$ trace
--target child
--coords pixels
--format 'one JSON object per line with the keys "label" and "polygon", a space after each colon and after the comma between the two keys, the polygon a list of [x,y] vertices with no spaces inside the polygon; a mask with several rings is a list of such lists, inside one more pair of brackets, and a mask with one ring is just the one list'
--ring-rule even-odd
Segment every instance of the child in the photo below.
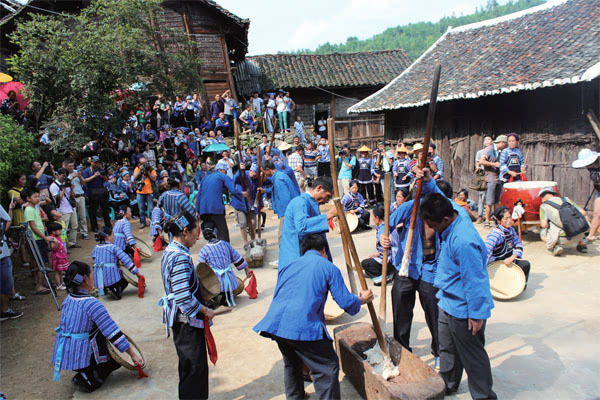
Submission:
{"label": "child", "polygon": [[235,306],[233,291],[237,288],[239,284],[235,275],[232,269],[232,265],[239,270],[245,269],[246,276],[250,276],[250,271],[248,264],[240,254],[226,241],[217,239],[216,232],[216,225],[210,220],[202,223],[201,227],[203,236],[208,242],[200,251],[198,257],[198,262],[205,262],[211,267],[218,277],[221,285],[221,292],[217,300],[215,306],[222,305]]}
{"label": "child", "polygon": [[[362,260],[361,265],[367,276],[374,279],[372,280],[376,286],[380,286],[382,277],[383,248],[379,241],[380,237],[384,232],[385,225],[384,222],[384,207],[380,205],[373,210],[373,221],[377,228],[377,235],[376,248],[377,252],[370,255],[369,258]],[[392,250],[388,251],[387,276],[386,281],[390,283],[393,277]]]}
{"label": "child", "polygon": [[121,206],[116,217],[117,220],[114,225],[112,231],[115,237],[114,244],[120,249],[124,251],[132,257],[133,257],[134,252],[133,248],[135,247],[136,243],[132,233],[132,229],[129,220],[131,217],[131,209],[126,206]]}
{"label": "child", "polygon": [[66,286],[63,284],[62,271],[66,271],[69,265],[66,250],[64,244],[65,243],[60,236],[63,229],[57,222],[49,222],[47,225],[48,231],[55,240],[50,242],[50,246],[52,258],[52,267],[55,276],[56,290],[66,290]]}
{"label": "child", "polygon": [[352,180],[349,184],[350,192],[344,195],[341,201],[344,207],[344,211],[352,213],[356,215],[359,219],[359,229],[370,230],[371,228],[369,225],[370,213],[365,208],[365,201],[362,195],[358,193],[359,187],[358,181]]}
{"label": "child", "polygon": [[507,207],[502,206],[495,210],[492,217],[496,223],[496,227],[491,230],[487,237],[485,242],[487,249],[487,264],[502,259],[507,266],[514,262],[524,271],[527,283],[530,271],[530,262],[521,259],[523,255],[523,246],[516,231],[512,226],[513,222],[510,211]]}
{"label": "child", "polygon": [[[37,267],[46,268],[49,260],[48,255],[48,245],[46,242],[54,241],[54,238],[45,235],[42,219],[39,206],[40,200],[40,193],[38,189],[34,188],[24,188],[21,193],[22,200],[26,201],[24,209],[24,216],[27,227],[36,243],[44,265]],[[36,269],[33,271],[36,287],[35,295],[44,295],[50,293],[50,289],[43,285],[43,278],[41,272]]]}
{"label": "child", "polygon": [[[67,234],[67,228],[66,224],[62,219],[62,214],[56,209],[52,209],[49,214],[50,218],[50,222],[56,223],[61,226],[60,240],[63,242],[65,250],[67,250],[68,237]],[[52,232],[49,229],[48,232]]]}
{"label": "child", "polygon": [[104,288],[108,289],[109,293],[117,300],[121,299],[122,292],[127,287],[128,283],[123,277],[122,273],[117,263],[119,260],[129,271],[138,276],[138,270],[133,263],[132,259],[122,250],[114,244],[114,236],[111,227],[104,227],[101,231],[96,234],[96,241],[100,243],[93,250],[91,256],[94,261],[94,286],[98,287],[100,295],[104,295]]}
{"label": "child", "polygon": [[100,387],[112,371],[121,367],[110,355],[107,349],[107,339],[120,351],[128,353],[133,363],[141,365],[142,359],[135,353],[125,337],[108,313],[104,305],[89,294],[93,287],[94,279],[89,265],[79,261],[75,261],[70,264],[66,273],[65,280],[69,293],[63,303],[59,325],[56,329],[57,333],[52,359],[54,367],[54,381],[60,381],[60,370],[74,370],[78,372],[71,381],[88,392],[92,392]]}

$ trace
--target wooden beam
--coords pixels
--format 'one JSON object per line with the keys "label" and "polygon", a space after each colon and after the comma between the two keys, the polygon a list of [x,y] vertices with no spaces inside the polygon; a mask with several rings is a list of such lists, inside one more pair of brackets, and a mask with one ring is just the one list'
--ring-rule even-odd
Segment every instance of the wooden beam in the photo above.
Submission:
{"label": "wooden beam", "polygon": [[220,37],[224,58],[226,65],[227,76],[231,94],[236,102],[239,104],[233,78],[231,73],[230,62],[227,45],[224,35],[223,31],[221,29]]}
{"label": "wooden beam", "polygon": [[598,138],[599,141],[600,139],[600,123],[598,119],[594,113],[590,108],[587,113],[587,116],[592,127]]}

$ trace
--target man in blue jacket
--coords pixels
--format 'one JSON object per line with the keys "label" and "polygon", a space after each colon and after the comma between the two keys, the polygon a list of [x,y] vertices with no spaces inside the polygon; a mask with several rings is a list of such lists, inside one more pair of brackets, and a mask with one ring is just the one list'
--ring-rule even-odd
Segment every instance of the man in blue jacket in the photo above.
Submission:
{"label": "man in blue jacket", "polygon": [[464,368],[467,373],[470,393],[473,399],[497,399],[492,389],[493,383],[489,358],[484,348],[485,338],[484,334],[486,321],[491,315],[491,310],[494,306],[490,291],[489,278],[486,265],[487,253],[485,244],[467,216],[458,212],[447,197],[438,192],[426,195],[420,206],[420,215],[427,226],[436,231],[439,236],[441,245],[434,285],[438,289],[437,294],[439,310],[439,329],[440,376],[445,380],[447,394],[456,392],[459,386]]}
{"label": "man in blue jacket", "polygon": [[[305,235],[312,234],[320,234],[326,241],[326,234],[329,230],[328,221],[337,215],[337,211],[334,206],[325,214],[321,214],[319,205],[328,203],[332,196],[333,192],[333,184],[331,178],[327,177],[319,177],[312,182],[312,186],[308,192],[303,193],[290,201],[285,213],[281,236],[278,266],[283,267],[300,257],[300,242]],[[332,260],[329,250],[327,248],[328,260]]]}
{"label": "man in blue jacket", "polygon": [[231,195],[243,193],[235,187],[233,180],[227,176],[227,170],[229,167],[226,161],[220,160],[215,167],[216,172],[208,175],[202,179],[202,183],[199,190],[195,208],[197,216],[203,221],[212,220],[217,227],[217,238],[221,240],[230,241],[228,228],[225,217],[225,209],[223,199],[223,194],[228,190]]}
{"label": "man in blue jacket", "polygon": [[332,340],[325,327],[324,308],[329,292],[338,305],[352,316],[359,312],[361,305],[372,301],[373,293],[369,290],[360,292],[360,297],[351,294],[346,287],[339,268],[327,260],[327,242],[321,235],[311,234],[303,237],[300,247],[303,256],[280,268],[272,302],[266,315],[253,329],[262,335],[276,341],[283,357],[284,365],[284,379],[286,399],[305,399],[304,386],[302,372],[304,363],[310,368],[313,377],[316,394],[319,399],[341,399],[338,374],[339,370],[338,358],[332,345]]}

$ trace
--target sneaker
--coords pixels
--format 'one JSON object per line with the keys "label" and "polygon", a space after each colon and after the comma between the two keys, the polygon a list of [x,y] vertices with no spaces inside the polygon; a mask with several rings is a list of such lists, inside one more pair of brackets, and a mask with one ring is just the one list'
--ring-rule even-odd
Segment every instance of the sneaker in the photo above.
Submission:
{"label": "sneaker", "polygon": [[14,301],[18,300],[19,301],[25,300],[26,298],[26,297],[19,294],[20,293],[15,293],[15,295],[9,298],[11,299],[8,300]]}
{"label": "sneaker", "polygon": [[7,308],[5,312],[0,313],[0,321],[2,321],[10,319],[15,319],[19,318],[24,314],[21,312],[16,312],[9,308]]}
{"label": "sneaker", "polygon": [[60,291],[64,291],[66,290],[66,286],[63,284],[60,285],[55,288]]}
{"label": "sneaker", "polygon": [[376,286],[381,286],[381,282],[382,278],[381,276],[377,276],[377,277],[372,278],[373,284]]}
{"label": "sneaker", "polygon": [[147,226],[146,223],[141,223],[139,227],[139,229],[143,229]]}
{"label": "sneaker", "polygon": [[439,371],[440,369],[440,357],[438,356],[439,357],[435,357],[435,370]]}
{"label": "sneaker", "polygon": [[554,256],[558,256],[562,255],[564,250],[563,249],[561,246],[556,246],[552,251],[552,255]]}
{"label": "sneaker", "polygon": [[485,223],[484,221],[484,228],[489,229],[491,228],[490,222],[486,221]]}
{"label": "sneaker", "polygon": [[587,245],[583,244],[585,245],[577,245],[576,250],[582,253],[586,253],[588,252],[588,248]]}
{"label": "sneaker", "polygon": [[85,240],[89,240],[89,235],[87,234],[82,234],[82,238]]}

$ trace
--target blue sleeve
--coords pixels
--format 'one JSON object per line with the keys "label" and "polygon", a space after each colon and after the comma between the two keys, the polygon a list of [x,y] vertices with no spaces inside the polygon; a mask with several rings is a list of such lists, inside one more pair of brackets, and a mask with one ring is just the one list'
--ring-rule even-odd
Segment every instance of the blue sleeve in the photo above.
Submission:
{"label": "blue sleeve", "polygon": [[514,228],[511,228],[513,241],[514,248],[513,249],[513,254],[517,256],[517,258],[522,259],[523,255],[523,245],[520,239],[519,238],[517,233]]}
{"label": "blue sleeve", "polygon": [[[484,250],[480,247],[483,243],[468,241],[464,243],[452,243],[456,251],[449,254],[455,254],[455,258],[454,262],[459,266],[459,270],[467,304],[468,318],[475,319],[487,319],[490,315],[490,308],[489,301],[490,295],[489,278],[487,271],[485,260],[483,258]],[[454,241],[457,242],[459,239],[455,237]]]}
{"label": "blue sleeve", "polygon": [[501,151],[499,156],[498,161],[500,165],[500,175],[501,177],[507,173],[508,171],[507,160],[508,162],[508,151]]}
{"label": "blue sleeve", "polygon": [[305,200],[298,203],[300,203],[301,208],[295,212],[294,220],[294,224],[297,232],[301,232],[305,235],[316,233],[328,232],[329,228],[326,215],[322,214],[312,217],[308,217],[308,205]]}
{"label": "blue sleeve", "polygon": [[486,238],[485,242],[487,253],[487,257],[486,264],[488,264],[496,260],[495,259],[492,255],[493,251],[493,250],[497,244],[498,244],[504,239],[503,236],[498,235],[498,233],[497,229],[492,229]]}
{"label": "blue sleeve", "polygon": [[436,164],[438,171],[436,174],[440,176],[440,178],[443,178],[444,174],[444,163],[442,158],[438,156]]}
{"label": "blue sleeve", "polygon": [[390,216],[390,220],[389,222],[390,228],[390,232],[394,231],[399,223],[404,223],[405,226],[409,222],[412,214],[412,208],[415,201],[411,200],[400,205]]}
{"label": "blue sleeve", "polygon": [[139,271],[132,261],[131,257],[130,257],[122,250],[116,246],[115,247],[115,253],[117,257],[126,268],[133,273],[137,275]]}
{"label": "blue sleeve", "polygon": [[126,352],[130,346],[127,340],[120,330],[115,322],[113,321],[105,307],[99,300],[95,299],[90,301],[91,305],[86,312],[90,318],[98,327],[104,337],[112,343],[121,352]]}
{"label": "blue sleeve", "polygon": [[241,194],[241,191],[236,188],[233,182],[233,180],[226,175],[223,174],[225,179],[223,180],[224,184],[229,191],[231,195],[237,194]]}
{"label": "blue sleeve", "polygon": [[237,269],[238,270],[242,270],[248,267],[248,264],[246,260],[242,257],[240,253],[236,250],[227,242],[224,242],[228,245],[230,256],[231,261]]}
{"label": "blue sleeve", "polygon": [[134,246],[136,243],[132,233],[131,225],[132,224],[128,223],[124,225],[124,233],[126,238],[129,245]]}
{"label": "blue sleeve", "polygon": [[194,215],[194,210],[191,204],[185,195],[181,195],[183,196],[179,196],[179,199],[180,207],[192,215]]}
{"label": "blue sleeve", "polygon": [[182,256],[177,256],[174,262],[171,275],[172,291],[175,295],[175,302],[181,311],[190,317],[195,317],[200,310],[202,305],[195,296],[193,296],[190,290],[190,274],[195,273],[193,266],[189,258]]}
{"label": "blue sleeve", "polygon": [[358,297],[349,292],[345,284],[340,271],[335,265],[331,265],[330,272],[331,270],[331,275],[329,279],[329,287],[333,300],[337,303],[339,307],[345,310],[348,314],[353,315],[357,314],[360,310],[361,305],[360,300]]}
{"label": "blue sleeve", "polygon": [[341,202],[345,211],[349,211],[351,208],[350,209],[351,200],[351,196],[348,194],[346,194],[342,197]]}

